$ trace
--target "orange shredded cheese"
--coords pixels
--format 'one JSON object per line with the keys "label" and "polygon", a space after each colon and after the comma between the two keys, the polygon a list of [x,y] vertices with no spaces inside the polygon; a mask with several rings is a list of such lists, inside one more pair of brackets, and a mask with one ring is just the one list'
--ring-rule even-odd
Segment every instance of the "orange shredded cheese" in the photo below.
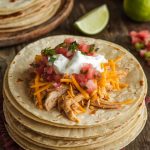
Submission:
{"label": "orange shredded cheese", "polygon": [[61,79],[60,82],[64,82],[69,83],[73,81],[70,79]]}
{"label": "orange shredded cheese", "polygon": [[67,91],[68,95],[72,98],[73,98],[72,93],[71,95],[70,91]]}
{"label": "orange shredded cheese", "polygon": [[83,89],[82,89],[76,80],[73,75],[71,76],[72,82],[75,86],[81,93],[86,99],[89,99],[89,94]]}
{"label": "orange shredded cheese", "polygon": [[49,84],[48,82],[41,83],[39,82],[35,85],[30,86],[30,88],[34,88],[42,86]]}
{"label": "orange shredded cheese", "polygon": [[119,61],[123,58],[124,55],[120,56],[117,56],[114,60],[115,63]]}
{"label": "orange shredded cheese", "polygon": [[73,96],[71,97],[75,97],[72,85],[70,84],[69,90],[70,88],[70,94]]}
{"label": "orange shredded cheese", "polygon": [[119,83],[119,87],[122,88],[128,87],[128,84],[124,83]]}
{"label": "orange shredded cheese", "polygon": [[49,83],[49,84],[41,88],[38,89],[40,90],[38,90],[33,94],[36,95],[40,93],[45,90],[46,90],[51,86],[53,85]]}
{"label": "orange shredded cheese", "polygon": [[119,103],[123,104],[126,104],[127,105],[132,103],[136,100],[130,99],[128,99],[122,102]]}
{"label": "orange shredded cheese", "polygon": [[113,60],[109,60],[109,63],[112,70],[114,73],[116,70],[116,68],[115,64]]}
{"label": "orange shredded cheese", "polygon": [[[43,109],[42,100],[41,94],[39,92],[37,95],[37,102],[39,109]],[[37,86],[40,79],[39,74],[37,72],[35,79],[35,86],[36,86],[35,91],[36,93],[39,89],[39,87]]]}

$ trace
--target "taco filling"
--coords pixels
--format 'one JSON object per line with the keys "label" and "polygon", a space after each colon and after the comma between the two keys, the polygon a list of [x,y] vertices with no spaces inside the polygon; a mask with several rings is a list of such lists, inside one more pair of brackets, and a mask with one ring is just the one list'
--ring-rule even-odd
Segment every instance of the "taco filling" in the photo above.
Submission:
{"label": "taco filling", "polygon": [[119,91],[129,86],[121,80],[127,76],[127,71],[121,70],[117,67],[117,62],[121,60],[123,56],[116,57],[115,59],[107,60],[104,56],[97,53],[98,49],[94,44],[90,45],[83,42],[79,43],[72,38],[66,38],[64,42],[60,44],[53,48],[46,48],[42,50],[40,55],[36,55],[34,61],[31,65],[33,69],[34,75],[30,83],[31,95],[34,97],[35,103],[39,109],[45,109],[48,111],[55,107],[62,113],[70,120],[77,122],[79,122],[77,115],[85,112],[94,113],[99,109],[120,109],[126,105],[133,103],[134,100],[130,99],[125,99],[122,103],[117,100],[112,101],[109,97],[109,93],[115,91]]}

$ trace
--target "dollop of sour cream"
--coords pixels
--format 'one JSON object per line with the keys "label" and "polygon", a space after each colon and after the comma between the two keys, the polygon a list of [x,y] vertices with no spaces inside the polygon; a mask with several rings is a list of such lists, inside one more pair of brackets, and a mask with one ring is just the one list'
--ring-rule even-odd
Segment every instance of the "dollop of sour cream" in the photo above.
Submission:
{"label": "dollop of sour cream", "polygon": [[54,68],[57,73],[64,74],[66,73],[71,74],[75,73],[78,74],[80,73],[81,68],[85,62],[86,63],[91,64],[97,71],[102,72],[104,71],[102,67],[101,69],[101,64],[104,63],[108,62],[107,61],[103,55],[89,56],[83,54],[79,51],[76,51],[74,55],[71,60],[70,60],[61,54],[59,54],[56,56],[56,60],[54,62]]}

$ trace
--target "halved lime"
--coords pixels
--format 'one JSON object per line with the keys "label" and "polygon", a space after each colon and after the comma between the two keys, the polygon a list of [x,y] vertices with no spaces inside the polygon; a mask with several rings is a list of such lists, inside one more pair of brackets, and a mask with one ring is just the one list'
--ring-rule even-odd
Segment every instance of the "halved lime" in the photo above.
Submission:
{"label": "halved lime", "polygon": [[107,24],[109,19],[109,12],[106,4],[103,5],[89,12],[88,13],[77,20],[74,25],[81,31],[86,34],[87,34],[91,35],[96,34],[103,30]]}

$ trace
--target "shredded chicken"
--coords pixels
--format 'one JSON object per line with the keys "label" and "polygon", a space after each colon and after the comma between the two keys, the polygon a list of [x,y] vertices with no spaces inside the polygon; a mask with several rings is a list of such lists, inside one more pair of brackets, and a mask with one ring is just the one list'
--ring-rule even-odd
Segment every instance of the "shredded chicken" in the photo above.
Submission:
{"label": "shredded chicken", "polygon": [[72,103],[72,99],[67,97],[67,95],[63,100],[62,98],[63,102],[61,106],[67,117],[71,120],[76,122],[80,122],[79,121],[71,107]]}
{"label": "shredded chicken", "polygon": [[59,97],[65,93],[66,93],[66,92],[68,88],[68,86],[65,86],[63,85],[61,86],[56,90],[53,91],[48,94],[45,100],[45,104],[44,105],[47,111],[49,111],[54,107],[56,106],[57,100]]}
{"label": "shredded chicken", "polygon": [[99,108],[108,109],[117,109],[121,108],[121,105],[112,103],[104,100],[97,99],[92,101],[91,100],[91,105]]}

